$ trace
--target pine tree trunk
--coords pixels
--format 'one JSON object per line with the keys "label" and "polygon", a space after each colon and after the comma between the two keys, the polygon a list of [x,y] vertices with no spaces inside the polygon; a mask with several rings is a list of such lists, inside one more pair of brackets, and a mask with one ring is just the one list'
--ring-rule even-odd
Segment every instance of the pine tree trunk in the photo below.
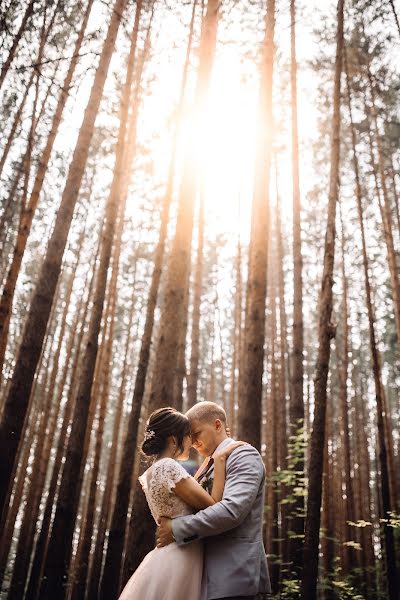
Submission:
{"label": "pine tree trunk", "polygon": [[240,361],[242,341],[242,272],[241,245],[240,236],[238,236],[235,264],[235,295],[234,314],[233,341],[233,352],[231,370],[230,401],[229,422],[231,429],[232,436],[235,437],[237,429],[236,418],[236,412],[238,404],[238,397]]}
{"label": "pine tree trunk", "polygon": [[[369,326],[369,336],[372,366],[375,387],[379,451],[379,461],[381,472],[381,501],[382,509],[381,518],[386,520],[391,510],[389,473],[384,419],[383,415],[385,402],[383,396],[383,387],[381,381],[381,374],[380,359],[375,336],[375,319],[372,306],[371,288],[369,280],[368,259],[366,249],[361,187],[356,149],[356,142],[351,103],[351,92],[348,75],[347,76],[347,88],[352,137],[353,160],[356,182],[356,191],[358,215],[360,225],[362,241],[364,274]],[[387,578],[389,599],[394,600],[396,596],[397,584],[396,564],[393,528],[383,521],[382,525],[386,554]]]}
{"label": "pine tree trunk", "polygon": [[127,76],[121,100],[121,117],[116,152],[116,160],[113,179],[106,207],[106,213],[97,279],[88,337],[78,389],[77,397],[57,504],[44,572],[44,578],[40,590],[42,598],[65,597],[65,589],[72,549],[72,539],[79,505],[80,485],[76,483],[77,473],[83,473],[85,436],[89,435],[86,429],[88,424],[89,410],[94,373],[98,349],[98,341],[103,311],[108,271],[114,238],[114,234],[121,192],[122,171],[124,164],[125,141],[128,116],[129,99],[132,85],[135,47],[135,42],[131,47],[128,64]]}
{"label": "pine tree trunk", "polygon": [[[290,6],[291,22],[291,100],[292,122],[292,158],[293,180],[293,286],[294,293],[293,302],[293,339],[290,406],[289,412],[290,420],[290,434],[304,439],[304,415],[303,382],[304,373],[303,364],[304,343],[303,338],[303,303],[301,221],[301,212],[299,170],[297,95],[297,75],[296,36],[295,27],[296,23],[295,0],[291,0]],[[299,578],[301,574],[304,527],[304,498],[300,495],[295,495],[295,501],[289,506],[293,514],[290,524],[290,529],[294,533],[289,540],[289,551],[293,570]],[[304,461],[300,462],[300,456],[296,456],[294,470],[298,473],[294,475],[294,487],[302,486],[301,481],[304,476]]]}
{"label": "pine tree trunk", "polygon": [[[35,441],[35,432],[37,431],[38,423],[39,408],[42,401],[42,396],[39,397],[38,389],[46,389],[46,385],[50,371],[50,367],[46,371],[46,377],[41,376],[44,370],[45,357],[52,355],[51,346],[54,336],[56,324],[56,307],[54,305],[51,311],[48,328],[40,356],[38,366],[38,375],[33,384],[28,402],[29,412],[30,418],[24,424],[22,432],[22,438],[23,442],[18,449],[12,473],[12,477],[13,483],[7,492],[5,504],[7,509],[3,511],[2,518],[0,522],[1,553],[0,580],[4,572],[4,565],[3,561],[7,556],[12,539],[12,533],[23,494],[24,485],[27,479],[27,462],[30,456],[31,449],[34,445]],[[11,508],[7,508],[11,500]],[[23,480],[20,486],[20,479]]]}
{"label": "pine tree trunk", "polygon": [[[288,380],[290,386],[290,372],[288,356],[287,339],[287,322],[285,302],[285,286],[283,266],[284,256],[282,238],[281,215],[281,208],[279,199],[277,197],[276,216],[277,256],[278,268],[279,319],[279,336],[280,340],[279,349],[280,357],[279,380],[279,390],[278,394],[279,402],[279,413],[278,417],[279,431],[279,448],[278,450],[280,471],[286,471],[288,467],[288,462],[287,460],[288,452],[287,412],[286,401],[286,374],[288,374]],[[286,504],[281,502],[287,498],[288,492],[288,488],[285,483],[281,481],[279,487],[281,522],[280,541],[281,539],[280,557],[282,561],[281,572],[286,570],[289,557],[288,518],[288,509]]]}
{"label": "pine tree trunk", "polygon": [[275,477],[277,472],[278,462],[278,402],[280,399],[278,396],[278,370],[276,344],[277,334],[276,313],[277,309],[276,306],[277,294],[275,277],[276,275],[276,265],[272,265],[270,292],[271,298],[270,302],[271,312],[271,368],[270,391],[267,403],[267,437],[266,441],[267,453],[267,476],[268,482],[266,494],[268,510],[268,523],[266,543],[267,554],[271,555],[270,566],[270,573],[272,590],[275,595],[278,591],[279,573],[279,541],[278,516],[278,492],[277,483]]}
{"label": "pine tree trunk", "polygon": [[[23,203],[17,237],[14,250],[14,254],[4,286],[0,303],[0,371],[1,373],[8,336],[9,325],[16,285],[35,213],[38,203],[51,153],[61,120],[62,114],[67,101],[72,80],[77,63],[87,24],[91,11],[93,0],[89,0],[75,46],[69,68],[61,92],[53,118],[51,127],[45,147],[38,163],[38,169],[28,203]],[[42,44],[39,52],[38,63],[42,52],[44,44]],[[47,29],[47,36],[42,36],[46,39],[50,30],[50,25]]]}
{"label": "pine tree trunk", "polygon": [[331,165],[327,224],[325,241],[324,264],[319,303],[318,350],[315,379],[315,405],[313,427],[311,438],[311,446],[309,472],[309,484],[306,516],[302,579],[301,584],[301,600],[315,600],[318,571],[318,555],[322,486],[323,456],[325,441],[325,431],[327,388],[331,339],[334,335],[334,329],[331,322],[332,310],[332,296],[333,274],[335,247],[335,229],[336,207],[338,191],[340,153],[340,98],[343,46],[344,0],[339,0],[337,11],[338,22],[334,85],[331,152]]}
{"label": "pine tree trunk", "polygon": [[[329,454],[329,440],[332,435],[332,426],[331,405],[328,405],[326,415],[326,440],[324,450],[323,485],[321,526],[323,533],[321,541],[321,551],[322,555],[321,564],[323,577],[329,581],[334,571],[334,563],[335,551],[333,541],[334,536],[333,527],[332,511],[333,485],[333,470],[332,459]],[[323,600],[333,600],[333,593],[330,586],[324,592]]]}
{"label": "pine tree trunk", "polygon": [[[169,259],[164,296],[164,302],[161,313],[160,322],[160,332],[157,347],[155,364],[149,406],[149,413],[162,405],[173,406],[174,402],[173,391],[173,383],[178,360],[179,342],[183,335],[182,330],[185,317],[184,302],[189,279],[194,205],[197,184],[193,175],[196,171],[195,150],[191,142],[185,160],[179,198],[178,213],[175,234]],[[197,85],[195,96],[196,100],[195,114],[200,123],[203,115],[205,97],[209,83],[215,49],[218,18],[220,4],[218,0],[209,0],[203,25],[200,43],[200,60]]]}
{"label": "pine tree trunk", "polygon": [[[373,119],[375,131],[375,136],[373,136],[373,131],[368,128],[368,134],[371,151],[371,159],[376,188],[381,215],[384,235],[387,251],[388,262],[392,292],[393,305],[395,320],[398,345],[400,349],[400,282],[393,236],[392,216],[386,181],[382,143],[378,122],[378,118],[375,97],[374,83],[368,62],[366,67],[368,80],[370,89],[372,114],[367,105],[366,98],[364,94],[364,100],[367,116]],[[374,142],[375,140],[378,153],[378,164],[380,180],[380,188],[379,186],[374,154]],[[381,192],[383,197],[383,205],[381,198]]]}
{"label": "pine tree trunk", "polygon": [[183,320],[178,343],[178,350],[174,381],[173,382],[173,405],[177,410],[182,411],[183,407],[183,383],[187,374],[186,369],[186,344],[188,321],[189,290],[189,280],[185,287],[185,291],[183,307]]}
{"label": "pine tree trunk", "polygon": [[[364,399],[359,383],[356,378],[358,374],[356,369],[354,369],[353,378],[355,392],[354,397],[354,419],[353,424],[356,440],[356,461],[359,466],[357,470],[358,476],[358,510],[357,519],[367,522],[371,520],[370,467],[368,448],[367,423],[365,418]],[[360,541],[362,549],[362,564],[364,571],[364,578],[367,584],[366,588],[372,596],[376,587],[373,574],[375,567],[375,560],[371,526],[367,526],[362,528]]]}
{"label": "pine tree trunk", "polygon": [[22,430],[27,411],[29,394],[33,381],[60,271],[63,254],[88,155],[90,144],[107,74],[126,0],[116,0],[106,38],[102,51],[84,118],[75,149],[54,227],[31,304],[10,387],[6,400],[0,426],[0,452],[3,458],[0,468],[0,512],[4,510],[4,502],[11,480],[14,460],[21,437]]}
{"label": "pine tree trunk", "polygon": [[219,305],[219,301],[218,292],[216,294],[216,307],[218,318],[219,347],[220,355],[220,362],[221,376],[220,380],[222,403],[225,411],[228,413],[228,404],[226,390],[226,380],[225,375],[226,371],[225,360],[225,349],[222,334],[221,309]]}
{"label": "pine tree trunk", "polygon": [[[15,600],[23,597],[35,533],[35,529],[38,519],[40,504],[52,443],[54,437],[57,421],[58,411],[61,401],[61,397],[51,413],[51,402],[56,383],[56,377],[59,371],[59,363],[62,345],[64,338],[67,321],[67,315],[70,308],[70,302],[75,275],[78,265],[78,260],[70,276],[64,300],[64,310],[60,321],[61,325],[57,348],[54,354],[51,377],[45,405],[42,415],[42,421],[38,437],[38,441],[35,451],[35,458],[32,468],[31,483],[20,530],[11,586]],[[79,242],[78,257],[83,243],[83,234]]]}
{"label": "pine tree trunk", "polygon": [[[18,108],[15,114],[13,122],[9,133],[7,139],[0,161],[0,177],[1,177],[5,163],[7,159],[11,146],[16,134],[17,128],[21,122],[22,115],[25,104],[31,87],[35,76],[35,71],[32,71],[31,75],[26,86],[24,93]],[[2,224],[0,227],[0,232],[2,229]]]}
{"label": "pine tree trunk", "polygon": [[198,219],[198,237],[197,256],[195,274],[195,279],[193,293],[193,310],[192,315],[191,346],[190,369],[188,378],[187,395],[188,398],[187,409],[191,408],[197,401],[197,394],[198,372],[200,344],[200,310],[202,290],[203,257],[204,235],[204,202],[203,195],[201,195]]}
{"label": "pine tree trunk", "polygon": [[[342,310],[341,308],[342,346],[338,338],[336,347],[338,356],[339,386],[339,392],[341,443],[343,447],[343,457],[344,485],[346,498],[344,502],[344,536],[347,543],[351,538],[351,532],[347,521],[354,521],[354,498],[351,471],[350,435],[349,430],[348,397],[348,393],[347,384],[349,372],[349,326],[348,303],[348,283],[345,268],[345,246],[343,220],[342,216],[341,205],[339,205],[340,210],[341,230],[341,264],[342,286]],[[344,562],[343,569],[346,574],[354,567],[354,554],[349,547],[344,547]]]}
{"label": "pine tree trunk", "polygon": [[114,419],[111,448],[107,468],[106,483],[102,501],[98,526],[98,530],[88,576],[88,587],[86,591],[86,596],[87,600],[98,597],[101,578],[101,569],[104,543],[107,525],[111,515],[112,499],[112,492],[117,471],[116,466],[117,447],[120,436],[121,422],[125,389],[128,372],[128,357],[131,343],[135,303],[133,301],[129,316],[128,331],[125,350],[124,369],[122,374],[120,390]]}
{"label": "pine tree trunk", "polygon": [[[179,201],[176,228],[167,270],[163,304],[160,320],[160,326],[150,398],[147,409],[149,413],[160,407],[174,404],[173,386],[178,357],[179,342],[183,337],[183,332],[185,293],[189,280],[194,204],[197,183],[193,179],[195,161],[194,149],[191,145],[186,155],[182,181],[179,194]],[[128,536],[127,549],[123,571],[122,586],[128,576],[140,563],[144,556],[154,545],[155,525],[150,515],[140,484],[137,483],[134,496],[134,511],[131,519],[130,530],[133,534]],[[210,77],[215,49],[220,2],[216,0],[209,0],[203,25],[200,43],[200,61],[195,96],[196,102],[195,113],[199,121],[203,114],[203,108]],[[115,591],[116,568],[109,570],[109,577],[113,578],[112,586]],[[134,404],[132,409],[136,411],[137,421],[141,409]],[[121,559],[116,550],[114,555],[117,566]],[[126,505],[121,522],[126,520]],[[129,489],[130,475],[125,485]],[[105,600],[111,595],[102,595]],[[136,427],[135,445],[137,438]]]}
{"label": "pine tree trunk", "polygon": [[34,8],[35,0],[30,0],[28,5],[23,16],[20,26],[17,32],[14,37],[13,42],[8,54],[7,58],[2,66],[0,73],[0,90],[16,52],[17,48],[22,36],[24,33],[28,22],[34,12]]}
{"label": "pine tree trunk", "polygon": [[255,179],[252,212],[252,227],[249,254],[248,276],[246,296],[246,304],[242,387],[239,417],[239,437],[260,449],[261,445],[261,429],[262,379],[264,359],[265,324],[265,311],[267,284],[267,264],[269,229],[269,190],[272,136],[272,100],[274,49],[275,11],[275,0],[268,0],[267,5],[266,27],[263,45],[262,67],[259,100],[259,118],[260,136],[256,152]]}
{"label": "pine tree trunk", "polygon": [[13,538],[13,534],[18,513],[23,496],[24,487],[26,482],[26,474],[31,451],[34,441],[35,428],[38,417],[38,408],[36,404],[32,409],[31,424],[26,433],[24,440],[24,450],[22,454],[16,474],[12,500],[8,509],[7,514],[4,518],[4,523],[1,528],[0,547],[0,587],[5,577],[8,564],[8,560]]}
{"label": "pine tree trunk", "polygon": [[100,376],[102,385],[98,427],[95,440],[94,458],[90,476],[89,495],[84,527],[82,526],[80,541],[74,565],[73,589],[69,600],[79,600],[85,597],[86,584],[88,576],[89,559],[94,526],[97,488],[97,481],[99,476],[101,455],[103,442],[104,427],[107,410],[107,402],[109,394],[110,370],[112,359],[112,348],[114,337],[115,316],[117,301],[117,286],[125,212],[127,195],[123,193],[120,209],[118,228],[115,244],[111,279],[109,287],[108,300],[106,315],[104,320],[105,324],[110,322],[108,336],[104,343],[105,347],[104,357],[99,362],[101,366]]}
{"label": "pine tree trunk", "polygon": [[[65,447],[70,420],[74,409],[79,369],[78,365],[83,351],[82,344],[89,307],[92,297],[92,292],[94,277],[92,277],[89,286],[88,294],[85,303],[83,314],[81,314],[82,310],[83,299],[82,297],[77,309],[73,330],[77,334],[71,337],[71,341],[66,355],[71,357],[73,348],[76,348],[74,359],[67,363],[71,365],[71,378],[60,433],[58,437],[56,454],[46,500],[42,522],[35,548],[26,596],[26,600],[38,600],[40,585],[43,573],[44,563],[48,548],[48,537],[59,477],[63,466],[62,460],[65,454]],[[92,268],[88,270],[88,275],[95,272],[100,245],[99,243],[94,258]],[[62,395],[67,375],[67,369],[65,369],[59,394]],[[61,406],[61,397],[57,403]]]}

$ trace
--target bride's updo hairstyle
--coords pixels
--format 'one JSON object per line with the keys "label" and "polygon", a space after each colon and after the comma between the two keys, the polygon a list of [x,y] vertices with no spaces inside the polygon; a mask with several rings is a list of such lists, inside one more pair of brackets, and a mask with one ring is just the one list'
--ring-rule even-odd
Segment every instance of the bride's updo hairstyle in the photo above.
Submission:
{"label": "bride's updo hairstyle", "polygon": [[172,407],[164,407],[153,412],[150,416],[147,422],[144,434],[144,439],[141,448],[142,453],[150,457],[155,457],[164,451],[167,445],[167,438],[170,436],[175,436],[177,440],[177,450],[180,455],[183,451],[183,441],[185,436],[190,434],[190,425],[187,417]]}

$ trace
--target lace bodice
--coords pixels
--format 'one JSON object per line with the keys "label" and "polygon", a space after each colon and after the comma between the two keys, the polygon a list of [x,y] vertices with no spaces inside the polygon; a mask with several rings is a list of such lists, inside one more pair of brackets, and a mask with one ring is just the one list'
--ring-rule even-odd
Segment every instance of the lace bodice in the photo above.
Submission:
{"label": "lace bodice", "polygon": [[170,458],[163,458],[156,462],[138,478],[142,486],[153,517],[157,521],[160,516],[166,516],[172,518],[193,513],[193,509],[171,491],[180,480],[191,476],[178,462]]}

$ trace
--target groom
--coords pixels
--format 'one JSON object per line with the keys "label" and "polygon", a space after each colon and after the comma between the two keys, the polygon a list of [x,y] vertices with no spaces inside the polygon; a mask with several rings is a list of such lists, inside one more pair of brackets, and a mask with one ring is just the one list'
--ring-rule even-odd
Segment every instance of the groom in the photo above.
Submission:
{"label": "groom", "polygon": [[[157,536],[157,546],[162,547],[175,540],[179,547],[204,537],[205,567],[204,580],[207,590],[203,597],[209,600],[219,599],[232,600],[252,600],[271,591],[268,570],[262,537],[262,529],[264,502],[265,469],[260,455],[256,449],[249,445],[243,445],[234,450],[226,462],[226,481],[222,501],[193,515],[179,517],[173,520],[162,517]],[[190,421],[193,447],[204,457],[209,457],[203,464],[196,475],[198,482],[210,492],[213,474],[213,454],[234,442],[226,433],[226,413],[220,406],[212,402],[200,402],[191,408],[186,414]]]}

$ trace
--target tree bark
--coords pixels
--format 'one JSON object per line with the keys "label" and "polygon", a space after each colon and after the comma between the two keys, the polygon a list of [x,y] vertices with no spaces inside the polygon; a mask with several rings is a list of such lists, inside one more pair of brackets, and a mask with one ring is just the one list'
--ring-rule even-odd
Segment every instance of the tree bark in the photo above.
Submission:
{"label": "tree bark", "polygon": [[[301,237],[301,211],[299,169],[297,94],[297,69],[296,46],[296,33],[295,29],[296,21],[295,0],[291,0],[290,6],[291,24],[291,101],[292,123],[293,216],[293,343],[291,373],[292,378],[291,387],[289,417],[290,415],[290,435],[304,439],[304,415],[303,382],[304,373],[303,362],[304,349],[303,318],[302,248]],[[304,527],[304,499],[302,495],[294,495],[294,502],[290,505],[290,509],[293,514],[290,521],[290,528],[293,533],[289,539],[289,551],[292,563],[292,568],[297,577],[301,576]],[[304,463],[298,454],[293,465],[294,488],[301,486],[304,475]]]}
{"label": "tree bark", "polygon": [[261,445],[261,434],[260,425],[261,421],[262,381],[264,358],[265,324],[265,310],[267,286],[267,265],[269,230],[269,190],[272,140],[272,102],[275,18],[275,0],[268,0],[267,7],[265,36],[263,46],[259,100],[259,116],[260,138],[257,145],[252,213],[252,225],[249,254],[248,279],[247,283],[242,388],[239,416],[239,437],[259,449]]}
{"label": "tree bark", "polygon": [[[183,177],[180,189],[176,228],[167,270],[164,297],[160,320],[160,328],[156,352],[155,365],[149,402],[147,409],[149,414],[159,407],[174,404],[174,380],[178,357],[179,342],[182,338],[185,294],[189,279],[194,203],[196,188],[193,173],[196,173],[195,150],[192,144],[187,150],[183,172]],[[139,564],[146,554],[154,545],[155,524],[151,517],[142,491],[138,482],[134,494],[134,508],[129,529],[132,535],[129,533],[123,571],[122,585]],[[202,28],[199,53],[200,59],[195,95],[195,113],[199,123],[202,117],[205,99],[210,78],[216,43],[217,28],[220,4],[219,0],[209,0]],[[137,418],[140,414],[140,407],[133,405]],[[113,568],[112,575],[114,579],[117,571]]]}
{"label": "tree bark", "polygon": [[238,236],[235,263],[235,285],[234,324],[232,333],[233,339],[233,352],[231,370],[231,376],[229,409],[229,420],[232,436],[235,437],[237,429],[236,416],[239,400],[238,395],[240,372],[240,361],[242,342],[242,272],[241,243],[240,236]]}
{"label": "tree bark", "polygon": [[[379,460],[381,472],[381,491],[382,519],[387,519],[391,510],[389,474],[384,419],[383,415],[385,402],[383,396],[383,388],[381,380],[381,373],[380,358],[375,335],[375,318],[372,306],[372,298],[369,275],[368,257],[366,247],[362,201],[362,194],[356,146],[356,138],[352,113],[351,92],[348,74],[346,72],[348,102],[350,118],[352,138],[353,163],[355,173],[357,206],[362,242],[363,264],[369,327],[369,338],[376,399],[378,436],[379,450]],[[393,529],[384,521],[381,525],[383,529],[383,535],[385,543],[388,586],[389,600],[394,600],[396,596],[397,582],[395,551]]]}
{"label": "tree bark", "polygon": [[[336,344],[338,359],[339,390],[340,422],[341,438],[344,478],[345,495],[344,506],[344,522],[343,529],[346,543],[351,539],[351,532],[348,522],[355,520],[354,498],[351,471],[351,459],[348,404],[348,388],[347,384],[349,373],[349,336],[348,289],[348,282],[345,267],[345,236],[341,206],[339,204],[341,227],[341,261],[342,291],[341,324],[342,332],[341,339],[337,339]],[[355,558],[351,548],[343,547],[344,557],[343,571],[346,573],[354,567]]]}
{"label": "tree bark", "polygon": [[0,452],[3,458],[0,467],[0,512],[4,510],[4,501],[10,484],[14,461],[27,411],[29,394],[34,377],[60,271],[63,254],[88,155],[91,140],[112,53],[114,49],[118,29],[127,0],[116,0],[106,38],[101,54],[100,60],[68,174],[60,206],[39,278],[31,303],[13,375],[4,408],[0,430]]}
{"label": "tree bark", "polygon": [[108,271],[114,238],[115,226],[121,194],[122,173],[124,162],[125,145],[129,103],[132,83],[136,40],[133,40],[129,55],[127,75],[121,99],[121,117],[116,152],[116,159],[110,193],[107,201],[105,223],[100,254],[99,270],[97,276],[92,313],[78,391],[59,494],[44,572],[44,579],[40,588],[43,598],[65,597],[65,585],[72,553],[72,540],[78,508],[80,492],[80,485],[76,483],[76,475],[83,472],[85,438],[88,434],[87,429],[94,372],[98,349],[98,341],[103,311]]}
{"label": "tree bark", "polygon": [[[14,140],[17,128],[21,121],[22,113],[31,87],[35,76],[35,72],[33,70],[26,86],[24,93],[18,108],[15,114],[11,128],[9,133],[7,139],[0,161],[0,177],[1,177],[5,163],[7,159],[13,140]],[[0,226],[0,231],[2,228]]]}
{"label": "tree bark", "polygon": [[[284,261],[284,254],[282,238],[281,215],[281,208],[280,201],[277,191],[276,222],[278,277],[279,317],[279,337],[280,341],[279,345],[280,361],[278,391],[279,405],[278,423],[279,427],[279,447],[278,451],[279,459],[279,467],[281,472],[287,471],[288,465],[288,442],[287,419],[286,392],[287,387],[286,382],[286,375],[290,385],[290,367],[288,358],[287,337],[287,320],[285,302],[285,286],[283,265]],[[288,488],[286,484],[281,481],[279,487],[280,508],[281,518],[280,538],[281,542],[280,555],[282,563],[280,572],[286,571],[288,566],[289,556],[289,544],[288,531],[289,527],[288,518],[288,506],[282,502],[287,498],[288,492]]]}
{"label": "tree bark", "polygon": [[338,190],[340,155],[340,98],[343,46],[344,0],[339,0],[337,10],[338,25],[337,32],[337,44],[335,64],[331,150],[331,165],[327,224],[325,241],[324,264],[321,289],[319,299],[318,353],[317,358],[315,381],[315,406],[311,445],[309,472],[309,489],[307,505],[301,588],[301,600],[315,600],[318,571],[318,555],[322,486],[323,457],[325,441],[325,431],[327,388],[331,339],[334,335],[334,329],[331,322],[332,310],[332,293],[335,246],[335,224]]}
{"label": "tree bark", "polygon": [[[1,373],[8,337],[9,325],[16,285],[35,213],[38,203],[53,146],[60,124],[63,111],[69,95],[69,90],[78,60],[80,50],[92,6],[94,0],[89,0],[83,19],[67,74],[62,87],[60,96],[58,101],[45,147],[40,158],[37,172],[30,197],[27,203],[23,203],[13,257],[4,286],[0,303],[0,371]],[[38,58],[39,63],[43,48],[42,43]],[[44,38],[46,39],[50,29],[50,25]]]}
{"label": "tree bark", "polygon": [[190,369],[188,380],[187,395],[188,398],[187,409],[191,408],[197,401],[198,368],[199,362],[200,340],[200,310],[202,289],[203,256],[204,234],[204,200],[201,194],[198,218],[198,238],[197,255],[193,296],[192,328],[191,331],[191,346]]}
{"label": "tree bark", "polygon": [[[39,591],[46,557],[48,549],[49,533],[59,477],[63,466],[62,460],[65,454],[65,448],[70,420],[74,409],[79,371],[78,367],[83,351],[82,344],[89,307],[92,297],[94,277],[92,277],[90,283],[86,282],[89,288],[82,315],[83,297],[78,306],[73,331],[78,332],[72,338],[66,355],[71,356],[73,348],[77,348],[71,364],[71,378],[60,432],[57,442],[57,449],[45,505],[43,517],[32,560],[32,564],[26,596],[26,600],[38,600]],[[100,245],[99,243],[94,256],[92,268],[88,269],[88,275],[95,272]],[[62,394],[68,371],[65,369],[60,388],[60,394]],[[60,399],[58,405],[62,404]]]}
{"label": "tree bark", "polygon": [[35,0],[30,0],[28,5],[23,16],[19,29],[14,37],[13,42],[8,54],[7,58],[4,63],[1,69],[0,74],[0,90],[12,62],[19,43],[24,32],[27,24],[34,12],[34,8]]}
{"label": "tree bark", "polygon": [[114,418],[111,448],[107,468],[106,483],[102,501],[97,534],[88,576],[88,585],[85,598],[88,600],[99,597],[99,588],[101,581],[101,575],[102,557],[105,537],[107,526],[111,516],[112,500],[112,492],[117,473],[116,465],[117,447],[120,436],[121,423],[123,408],[124,394],[126,387],[128,371],[128,359],[131,343],[135,303],[133,301],[129,316],[128,333],[126,343],[124,365],[116,411]]}
{"label": "tree bark", "polygon": [[83,229],[78,249],[78,259],[72,272],[69,277],[64,302],[64,310],[60,321],[61,325],[58,340],[58,344],[54,356],[51,376],[44,408],[42,412],[42,421],[38,436],[38,440],[35,450],[35,457],[29,490],[20,531],[11,585],[13,596],[16,600],[23,597],[29,565],[39,513],[40,503],[53,441],[57,424],[58,408],[61,403],[61,397],[51,412],[51,403],[56,383],[56,378],[59,371],[59,363],[65,332],[73,285],[79,260],[80,251],[82,246],[85,229]]}
{"label": "tree bark", "polygon": [[111,280],[109,286],[108,300],[106,314],[104,322],[109,324],[108,338],[104,340],[105,349],[104,355],[100,363],[100,372],[101,384],[99,392],[101,396],[99,411],[98,428],[96,433],[93,465],[91,470],[88,503],[85,518],[85,523],[82,529],[77,553],[74,564],[73,589],[69,600],[80,600],[85,597],[91,547],[95,517],[97,485],[100,469],[100,461],[103,443],[104,427],[107,410],[107,402],[109,395],[110,369],[112,362],[112,350],[114,335],[115,316],[117,303],[117,286],[121,252],[121,248],[127,195],[122,193],[122,200],[119,209],[119,219],[114,251]]}

